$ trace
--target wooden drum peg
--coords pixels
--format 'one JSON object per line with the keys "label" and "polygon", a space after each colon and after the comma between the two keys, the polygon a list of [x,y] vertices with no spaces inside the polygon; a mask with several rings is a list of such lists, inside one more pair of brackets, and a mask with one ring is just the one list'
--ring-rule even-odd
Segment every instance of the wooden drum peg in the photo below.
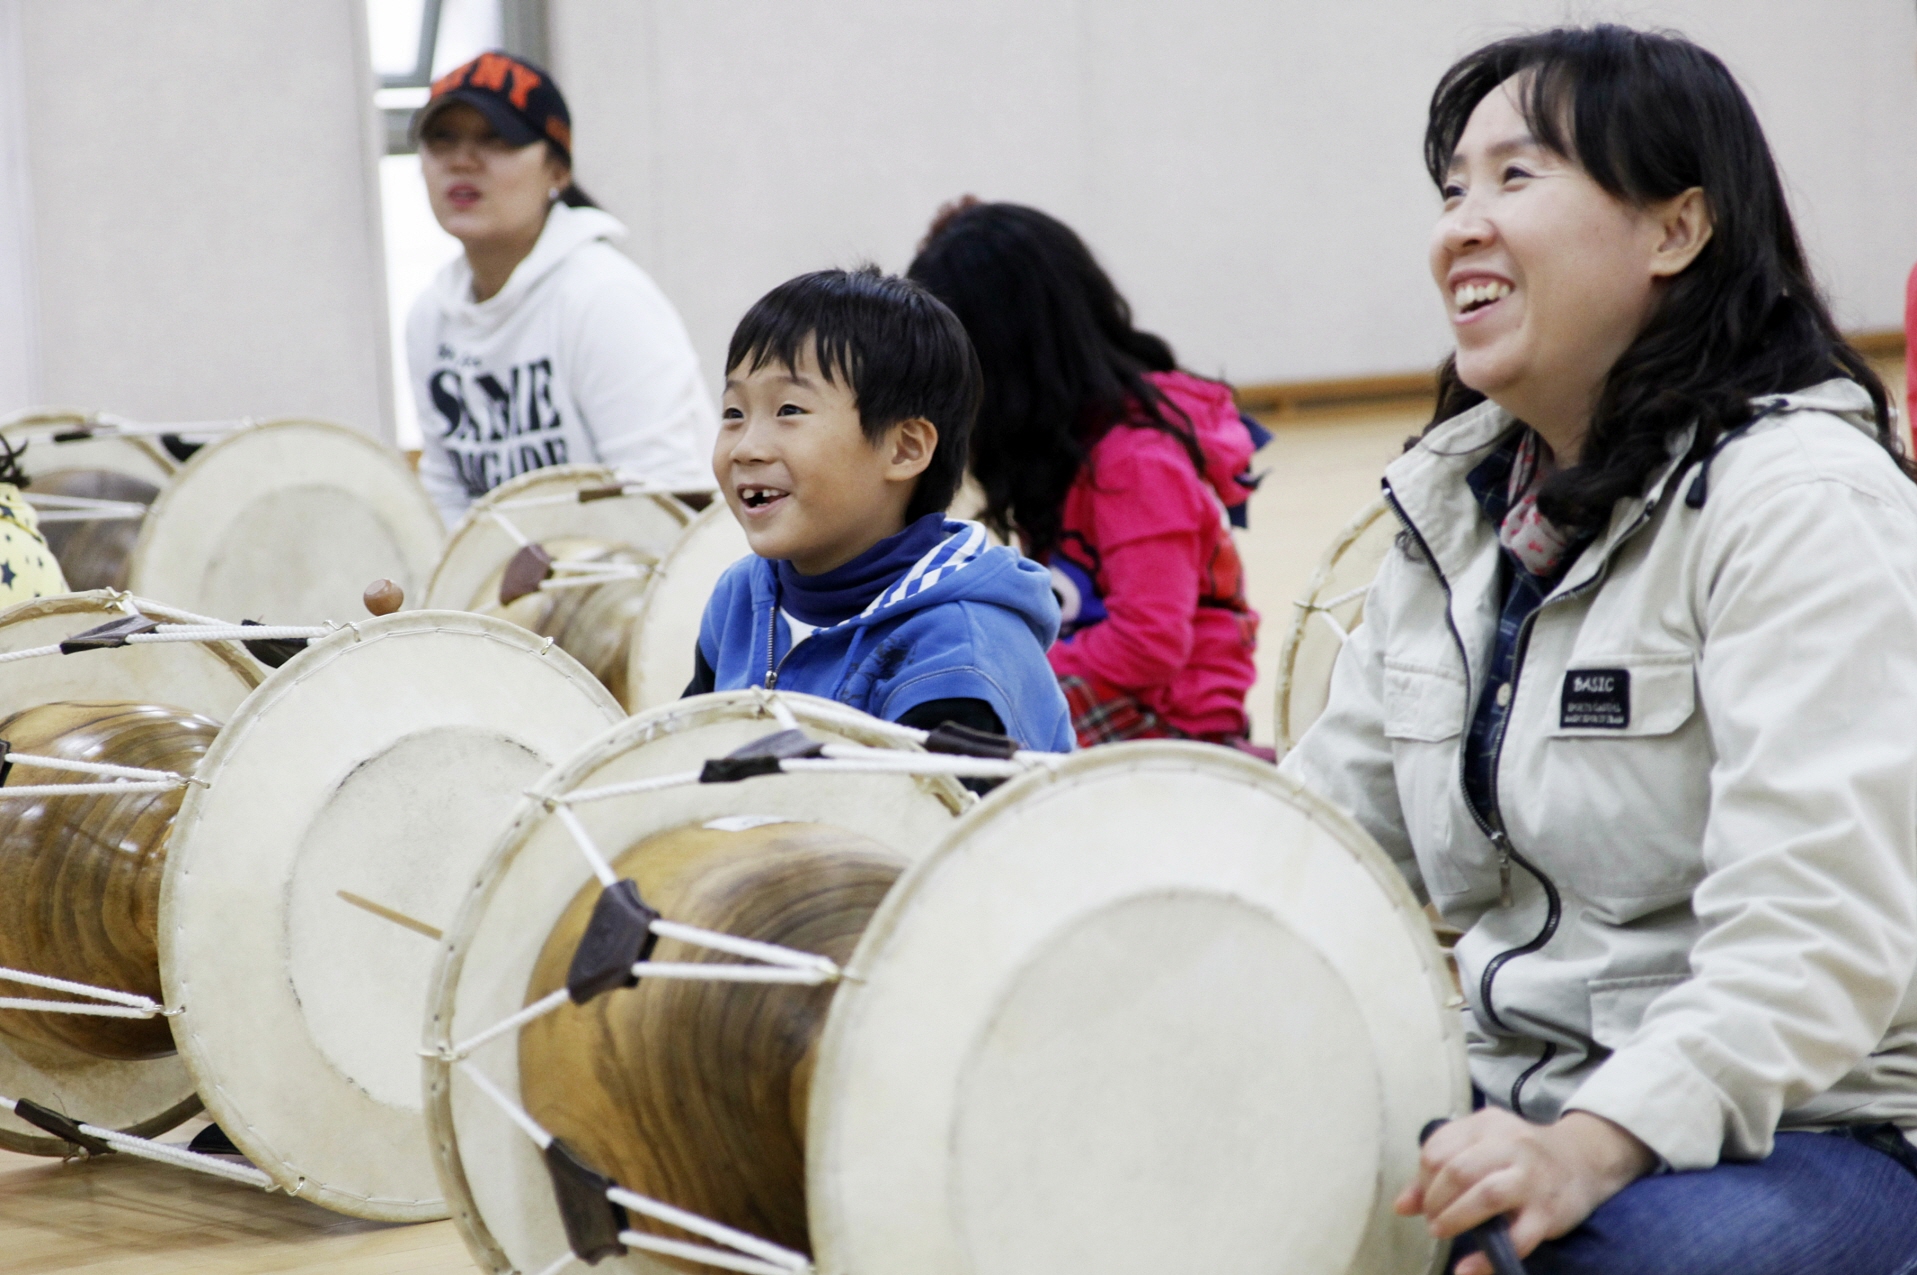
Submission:
{"label": "wooden drum peg", "polygon": [[363,601],[368,612],[375,617],[391,614],[399,610],[404,603],[405,597],[402,587],[390,579],[382,578],[371,583],[364,592]]}

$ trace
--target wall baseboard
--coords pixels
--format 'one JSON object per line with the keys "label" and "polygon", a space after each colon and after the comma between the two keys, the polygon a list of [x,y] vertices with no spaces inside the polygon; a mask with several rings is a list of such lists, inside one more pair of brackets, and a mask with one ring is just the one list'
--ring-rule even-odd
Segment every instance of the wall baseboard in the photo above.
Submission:
{"label": "wall baseboard", "polygon": [[[1436,370],[1317,380],[1261,383],[1235,387],[1239,408],[1278,423],[1309,416],[1341,414],[1357,410],[1399,410],[1428,409],[1436,393],[1436,374]],[[1905,352],[1905,334],[1896,328],[1849,333],[1848,338],[1853,347],[1873,361],[1901,359]]]}

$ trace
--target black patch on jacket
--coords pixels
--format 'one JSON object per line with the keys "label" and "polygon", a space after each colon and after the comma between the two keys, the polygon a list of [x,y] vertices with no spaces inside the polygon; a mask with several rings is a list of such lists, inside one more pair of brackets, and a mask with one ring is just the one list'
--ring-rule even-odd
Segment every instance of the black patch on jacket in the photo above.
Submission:
{"label": "black patch on jacket", "polygon": [[1566,672],[1561,697],[1560,728],[1587,728],[1624,729],[1630,725],[1630,672],[1622,668],[1603,669],[1574,669]]}

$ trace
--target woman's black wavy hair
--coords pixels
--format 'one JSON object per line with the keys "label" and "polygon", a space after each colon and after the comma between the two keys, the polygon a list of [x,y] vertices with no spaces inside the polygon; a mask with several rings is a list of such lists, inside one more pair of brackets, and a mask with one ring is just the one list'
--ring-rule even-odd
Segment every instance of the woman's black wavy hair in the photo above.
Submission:
{"label": "woman's black wavy hair", "polygon": [[[1609,194],[1642,206],[1701,187],[1715,226],[1711,240],[1686,270],[1671,280],[1645,328],[1607,375],[1578,461],[1550,478],[1539,493],[1539,510],[1564,526],[1592,526],[1604,521],[1617,499],[1643,494],[1652,473],[1670,459],[1671,439],[1696,422],[1688,459],[1702,459],[1726,434],[1750,421],[1752,397],[1796,390],[1840,376],[1863,385],[1873,403],[1879,440],[1908,474],[1884,387],[1865,359],[1843,339],[1812,277],[1762,127],[1734,77],[1717,57],[1681,36],[1602,25],[1548,30],[1498,41],[1463,58],[1443,75],[1431,102],[1423,154],[1431,178],[1441,189],[1460,137],[1475,107],[1500,84],[1519,76],[1518,105],[1537,141],[1579,165]],[[1441,367],[1435,425],[1485,399],[1459,381],[1453,357]]]}
{"label": "woman's black wavy hair", "polygon": [[1042,558],[1060,537],[1063,501],[1092,446],[1118,423],[1160,430],[1180,440],[1201,475],[1205,465],[1192,424],[1145,379],[1147,373],[1175,371],[1176,359],[1165,340],[1134,328],[1129,305],[1081,239],[1069,227],[1037,209],[1008,203],[982,203],[967,197],[940,211],[907,273],[957,313],[977,351],[986,383],[969,466],[985,495],[984,521],[1004,536],[1017,531],[1029,553]]}

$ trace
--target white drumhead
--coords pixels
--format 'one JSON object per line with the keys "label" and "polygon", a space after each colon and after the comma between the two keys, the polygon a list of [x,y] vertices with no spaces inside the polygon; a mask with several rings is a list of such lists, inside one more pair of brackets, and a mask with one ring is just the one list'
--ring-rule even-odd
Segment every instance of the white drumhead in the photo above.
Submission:
{"label": "white drumhead", "polygon": [[[768,707],[774,697],[752,691],[696,697],[632,718],[596,740],[534,787],[472,887],[442,950],[426,1023],[427,1049],[438,1049],[495,1024],[521,1008],[531,970],[558,917],[592,875],[567,829],[537,801],[538,796],[697,769],[702,763],[782,728]],[[951,781],[889,774],[816,774],[764,776],[735,784],[692,785],[577,805],[575,814],[605,852],[612,855],[655,833],[724,818],[828,823],[870,837],[916,861],[951,830],[954,815],[973,800]],[[478,1262],[495,1272],[543,1270],[567,1249],[543,1160],[531,1142],[461,1075],[431,1056],[425,1063],[428,1123],[449,1206]],[[870,718],[837,704],[802,695],[776,696],[808,734],[824,742],[893,745]],[[516,1038],[509,1035],[475,1052],[471,1061],[508,1094],[519,1093]],[[635,1252],[600,1263],[594,1270],[660,1273],[670,1270]]]}
{"label": "white drumhead", "polygon": [[184,1007],[172,1028],[210,1112],[243,1151],[285,1190],[342,1212],[391,1222],[445,1216],[419,1111],[418,1029],[438,945],[431,931],[446,927],[525,787],[624,713],[591,675],[562,651],[506,621],[433,610],[371,619],[314,645],[275,672],[228,722],[200,768],[208,787],[191,791],[179,815],[160,900],[161,975],[169,1003]]}
{"label": "white drumhead", "polygon": [[671,702],[681,695],[694,674],[695,648],[706,604],[726,567],[752,552],[740,526],[723,500],[716,500],[693,519],[659,565],[648,584],[630,646],[627,687],[627,708],[635,713]]}
{"label": "white drumhead", "polygon": [[230,620],[253,618],[272,624],[307,624],[359,615],[364,588],[378,578],[392,579],[414,599],[424,587],[443,542],[443,526],[435,509],[398,451],[343,426],[307,421],[283,421],[252,427],[216,441],[196,453],[164,488],[146,518],[130,564],[129,587],[136,593],[167,598],[185,609]]}
{"label": "white drumhead", "polygon": [[68,470],[100,470],[127,476],[158,486],[165,486],[179,466],[162,448],[148,438],[105,433],[56,441],[57,435],[81,433],[94,423],[85,412],[41,412],[14,418],[0,425],[0,435],[16,448],[24,442],[29,450],[21,462],[27,473],[37,478]]}
{"label": "white drumhead", "polygon": [[1440,954],[1403,879],[1351,820],[1252,759],[1205,745],[1155,742],[1100,747],[1000,789],[895,886],[866,932],[829,1013],[814,1080],[807,1145],[808,1211],[820,1270],[925,1275],[1031,1275],[1094,1270],[1112,1275],[1418,1272],[1432,1268],[1438,1246],[1418,1220],[1396,1218],[1390,1203],[1414,1173],[1423,1123],[1469,1109],[1463,1041]]}
{"label": "white drumhead", "polygon": [[560,538],[590,538],[633,547],[655,557],[664,555],[691,517],[691,510],[671,496],[659,493],[638,493],[580,501],[579,494],[618,485],[620,478],[610,467],[571,464],[537,469],[502,484],[474,503],[452,531],[424,594],[423,605],[436,608],[475,609],[498,599],[480,596],[522,544],[499,522],[506,517],[525,539],[534,543]]}
{"label": "white drumhead", "polygon": [[1397,535],[1400,525],[1382,497],[1365,507],[1333,540],[1311,578],[1303,597],[1294,604],[1292,621],[1280,650],[1275,722],[1280,756],[1291,748],[1323,711],[1329,694],[1332,671],[1347,634],[1363,621],[1365,592]]}
{"label": "white drumhead", "polygon": [[[0,717],[58,701],[118,701],[171,705],[226,723],[268,671],[237,644],[192,642],[136,645],[0,663]],[[193,1081],[179,1056],[142,1061],[98,1060],[0,1039],[0,1094],[26,1098],[100,1126],[151,1136],[173,1127],[200,1108]],[[104,590],[28,601],[0,613],[0,654],[51,645],[137,610],[160,620],[178,621],[185,618],[159,604]],[[0,1109],[0,1147],[40,1154],[62,1154],[66,1145]]]}

